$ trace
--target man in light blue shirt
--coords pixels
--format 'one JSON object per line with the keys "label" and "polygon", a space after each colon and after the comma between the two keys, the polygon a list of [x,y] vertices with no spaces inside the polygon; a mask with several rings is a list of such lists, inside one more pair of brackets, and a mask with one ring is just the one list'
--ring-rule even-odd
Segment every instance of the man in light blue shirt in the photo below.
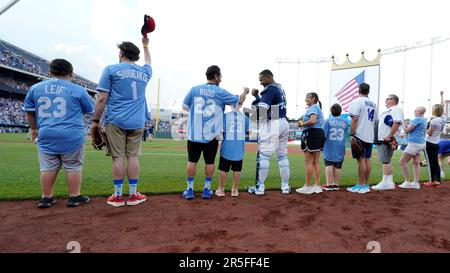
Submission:
{"label": "man in light blue shirt", "polygon": [[245,150],[245,138],[246,134],[249,130],[249,119],[243,113],[239,111],[239,107],[235,107],[232,112],[225,114],[224,119],[224,139],[221,146],[221,156],[219,166],[220,174],[219,187],[216,192],[217,197],[225,197],[225,186],[227,175],[230,171],[230,168],[233,172],[233,183],[231,193],[231,197],[238,197],[239,195],[238,189],[241,175]]}
{"label": "man in light blue shirt", "polygon": [[84,124],[84,114],[93,113],[94,105],[86,90],[81,86],[71,83],[73,76],[73,67],[68,61],[61,59],[55,59],[50,64],[51,73],[54,79],[42,82],[32,86],[25,99],[24,108],[30,125],[32,138],[38,145],[41,176],[40,180],[43,192],[43,196],[38,206],[40,208],[49,208],[57,201],[53,196],[57,175],[63,165],[66,172],[69,188],[70,197],[68,203],[68,207],[75,207],[90,202],[89,197],[80,195],[84,154],[85,133]]}
{"label": "man in light blue shirt", "polygon": [[212,178],[214,173],[214,165],[218,147],[218,138],[223,131],[223,118],[224,110],[226,105],[235,106],[243,104],[247,95],[251,91],[246,87],[241,96],[233,95],[229,92],[219,87],[222,80],[221,69],[217,66],[212,66],[207,69],[206,75],[207,79],[207,83],[199,86],[193,87],[186,96],[183,103],[183,110],[189,111],[188,130],[188,143],[187,145],[189,160],[187,168],[187,189],[183,194],[186,200],[191,200],[195,198],[194,191],[194,180],[197,164],[202,154],[205,161],[205,185],[202,196],[203,199],[210,199],[213,193],[211,189]]}
{"label": "man in light blue shirt", "polygon": [[[398,187],[405,189],[420,189],[419,178],[420,180],[420,153],[426,149],[426,143],[425,136],[427,128],[427,120],[423,117],[426,111],[426,107],[420,106],[415,109],[415,119],[412,120],[410,124],[404,126],[404,132],[408,134],[408,144],[400,160],[400,162],[403,172],[405,178],[405,182]],[[410,182],[409,168],[408,164],[411,159],[413,160],[414,170],[414,182]]]}
{"label": "man in light blue shirt", "polygon": [[[119,59],[120,63],[108,66],[104,69],[98,88],[99,94],[95,111],[92,130],[98,130],[101,117],[107,105],[105,120],[106,126],[105,131],[108,138],[108,154],[113,160],[112,172],[114,181],[115,193],[107,200],[108,204],[115,207],[134,206],[141,204],[147,200],[146,196],[138,192],[139,173],[140,169],[139,161],[143,132],[146,124],[150,118],[145,95],[147,85],[152,76],[151,58],[148,47],[149,38],[142,38],[143,43],[145,64],[142,68],[134,62],[139,61],[140,49],[130,42],[124,42],[118,46],[120,50]],[[125,174],[127,174],[130,188],[130,195],[126,202],[123,196],[123,187]],[[127,162],[127,166],[125,169],[125,157]]]}

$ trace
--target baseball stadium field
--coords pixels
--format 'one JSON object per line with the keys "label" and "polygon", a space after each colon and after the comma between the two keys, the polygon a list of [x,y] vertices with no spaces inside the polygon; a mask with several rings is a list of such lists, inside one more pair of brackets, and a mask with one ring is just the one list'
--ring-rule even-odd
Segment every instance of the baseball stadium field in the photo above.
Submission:
{"label": "baseball stadium field", "polygon": [[[288,196],[282,196],[279,191],[279,175],[276,161],[271,162],[271,172],[265,187],[274,189],[261,198],[246,193],[243,188],[254,184],[256,157],[256,144],[248,144],[240,187],[241,193],[240,198],[232,198],[228,192],[225,198],[215,197],[207,202],[198,196],[193,202],[186,201],[181,194],[185,188],[186,142],[160,139],[145,143],[143,149],[140,191],[148,195],[150,200],[138,207],[113,208],[107,205],[105,197],[110,195],[113,190],[110,159],[101,152],[93,150],[87,140],[82,193],[93,197],[91,203],[76,209],[66,208],[67,189],[63,173],[58,180],[55,195],[59,200],[55,206],[47,210],[38,210],[36,206],[41,194],[39,182],[39,165],[35,146],[22,134],[0,134],[0,220],[0,252],[67,252],[68,242],[75,242],[81,246],[81,252],[148,252],[152,253],[217,252],[233,253],[314,252],[370,252],[373,244],[378,245],[381,252],[450,252],[450,246],[450,185],[445,183],[437,189],[403,190],[370,193],[365,195],[351,194],[342,189],[338,192],[326,192],[319,195],[305,196],[294,193]],[[292,177],[291,184],[294,189],[304,185],[304,159],[298,146],[289,147]],[[343,169],[342,187],[356,184],[357,163],[347,156]],[[381,180],[381,166],[375,153],[371,181],[374,185]],[[394,156],[393,163],[396,183],[403,182],[398,160],[401,154],[399,150]],[[197,175],[196,191],[201,191],[203,184],[203,175],[200,171]],[[422,179],[427,181],[427,171],[423,168]],[[218,178],[216,173],[213,188],[217,187]],[[226,189],[230,190],[230,180]]]}

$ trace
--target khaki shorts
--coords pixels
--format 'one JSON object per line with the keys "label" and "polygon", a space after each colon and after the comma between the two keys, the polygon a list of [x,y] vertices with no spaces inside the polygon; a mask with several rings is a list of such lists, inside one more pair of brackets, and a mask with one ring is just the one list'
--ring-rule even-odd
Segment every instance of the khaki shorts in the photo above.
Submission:
{"label": "khaki shorts", "polygon": [[128,130],[124,130],[112,124],[107,124],[105,130],[109,143],[107,151],[107,155],[114,158],[127,157],[137,157],[141,155],[141,148],[142,140],[144,129]]}

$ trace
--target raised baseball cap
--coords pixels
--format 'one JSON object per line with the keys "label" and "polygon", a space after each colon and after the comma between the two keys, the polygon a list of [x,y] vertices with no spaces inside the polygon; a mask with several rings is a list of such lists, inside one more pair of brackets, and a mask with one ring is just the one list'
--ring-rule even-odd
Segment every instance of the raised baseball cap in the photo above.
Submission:
{"label": "raised baseball cap", "polygon": [[149,15],[145,15],[144,18],[144,24],[141,30],[141,34],[146,38],[148,37],[147,33],[151,33],[155,30],[156,26],[154,19],[150,16]]}

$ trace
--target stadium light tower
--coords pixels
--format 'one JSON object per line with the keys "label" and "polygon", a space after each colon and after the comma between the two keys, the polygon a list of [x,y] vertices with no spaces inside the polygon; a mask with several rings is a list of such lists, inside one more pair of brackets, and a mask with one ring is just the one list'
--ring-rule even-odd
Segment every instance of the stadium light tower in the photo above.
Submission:
{"label": "stadium light tower", "polygon": [[21,0],[12,0],[3,7],[0,10],[0,16],[16,4]]}

